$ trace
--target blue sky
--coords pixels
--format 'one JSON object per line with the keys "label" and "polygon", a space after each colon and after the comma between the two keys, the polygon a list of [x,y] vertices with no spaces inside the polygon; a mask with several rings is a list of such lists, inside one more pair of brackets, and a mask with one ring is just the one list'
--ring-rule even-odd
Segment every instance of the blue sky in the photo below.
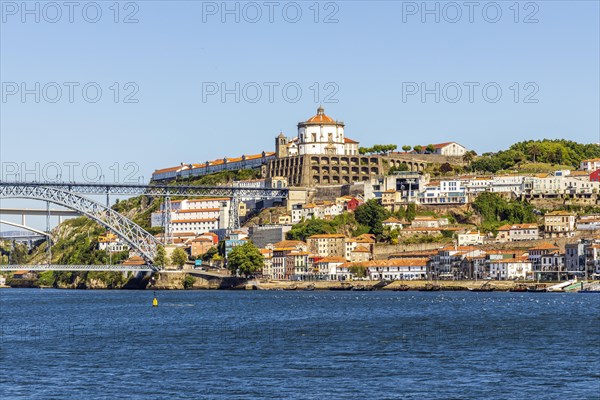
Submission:
{"label": "blue sky", "polygon": [[[227,7],[239,9],[239,23],[233,14],[221,15],[223,2],[177,1],[120,2],[119,24],[114,22],[114,1],[98,2],[103,15],[93,24],[95,9],[79,2],[70,23],[66,6],[61,9],[62,17],[54,24],[55,10],[38,2],[40,22],[34,21],[35,14],[24,14],[20,2],[2,2],[0,75],[3,84],[0,139],[2,163],[26,163],[26,168],[35,168],[34,163],[64,162],[97,163],[108,180],[121,180],[131,171],[135,179],[147,180],[154,169],[178,164],[273,150],[275,137],[281,130],[290,137],[296,134],[296,123],[312,115],[322,102],[327,114],[346,123],[346,135],[368,146],[376,143],[417,144],[457,141],[479,152],[498,150],[523,139],[564,138],[584,142],[599,142],[599,35],[599,1],[553,1],[519,2],[516,17],[514,2],[477,2],[471,23],[468,8],[461,6],[462,16],[453,23],[457,10],[446,2],[427,2],[427,8],[440,7],[439,24],[433,14],[422,14],[422,2],[364,1],[320,2],[317,24],[314,2],[275,2],[272,23],[265,3],[229,2]],[[230,93],[223,102],[219,94],[203,96],[203,90],[224,84],[231,90],[239,82],[240,102]],[[406,90],[424,87],[434,91],[439,82],[439,103],[432,92],[423,98]],[[35,92],[35,83],[40,82],[40,103],[32,93],[21,99],[21,83]],[[81,87],[101,88],[102,96],[94,103],[93,94],[84,99]],[[69,102],[67,82],[74,82],[73,102]],[[62,96],[54,104],[56,84],[62,88]],[[135,92],[136,103],[125,102],[125,95]],[[474,90],[472,103],[465,82],[472,82]],[[263,15],[253,24],[256,3]],[[122,23],[131,12],[138,23]],[[268,85],[275,85],[273,101],[269,101]],[[262,87],[262,96],[254,103],[256,86]],[[301,87],[302,93],[294,103],[294,87]],[[135,171],[123,167],[129,161],[140,167]],[[286,100],[281,88],[287,83],[290,94]],[[493,24],[498,4],[503,15]],[[298,21],[292,24],[297,8],[303,12]],[[503,94],[496,101],[495,89],[501,88]],[[120,176],[114,174],[115,162]],[[26,3],[33,9],[37,2]]]}

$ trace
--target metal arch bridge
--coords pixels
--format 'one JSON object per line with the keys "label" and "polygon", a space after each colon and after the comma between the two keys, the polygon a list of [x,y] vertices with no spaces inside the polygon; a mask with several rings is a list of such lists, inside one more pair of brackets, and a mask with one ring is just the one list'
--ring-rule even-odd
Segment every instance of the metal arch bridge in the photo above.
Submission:
{"label": "metal arch bridge", "polygon": [[[47,187],[42,185],[14,184],[2,184],[0,186],[0,198],[20,198],[47,201],[76,211],[87,216],[113,231],[124,240],[133,248],[137,250],[146,262],[151,265],[156,254],[157,249],[160,244],[155,237],[127,218],[115,211],[83,196],[53,187]],[[159,266],[152,268],[158,270]]]}
{"label": "metal arch bridge", "polygon": [[[53,188],[73,193],[88,195],[105,195],[107,199],[106,204],[108,208],[110,195],[134,195],[163,196],[166,200],[173,196],[225,197],[231,198],[230,217],[230,230],[239,229],[239,211],[238,207],[240,199],[244,198],[267,199],[275,198],[288,199],[289,188],[261,188],[226,186],[206,186],[153,184],[149,185],[139,184],[99,183],[53,182],[0,182],[0,189],[5,186],[35,186]],[[168,207],[171,201],[165,201]],[[167,218],[171,217],[168,212]]]}
{"label": "metal arch bridge", "polygon": [[157,270],[150,265],[133,265],[129,266],[125,265],[71,265],[49,264],[42,264],[30,265],[26,264],[20,265],[14,264],[16,265],[0,265],[0,272],[17,271],[69,271],[74,272],[85,271],[89,272],[93,271],[104,272],[102,271],[113,272],[152,272]]}
{"label": "metal arch bridge", "polygon": [[[137,195],[164,196],[168,205],[170,196],[195,196],[226,197],[231,198],[231,220],[235,229],[239,226],[238,209],[237,205],[241,198],[287,198],[289,192],[287,188],[254,188],[227,186],[180,186],[158,185],[121,184],[46,182],[0,182],[0,198],[23,198],[46,201],[66,207],[89,217],[115,232],[119,236],[140,253],[153,271],[161,268],[152,265],[159,243],[153,236],[133,222],[110,208],[108,199],[110,195]],[[107,205],[104,206],[78,194],[101,195],[107,195]]]}

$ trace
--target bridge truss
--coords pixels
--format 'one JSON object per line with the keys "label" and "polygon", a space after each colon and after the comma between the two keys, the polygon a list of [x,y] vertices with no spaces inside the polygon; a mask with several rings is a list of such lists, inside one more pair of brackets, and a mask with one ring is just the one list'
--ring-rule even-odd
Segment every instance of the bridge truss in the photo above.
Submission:
{"label": "bridge truss", "polygon": [[[87,216],[108,228],[128,243],[131,247],[137,251],[144,260],[151,265],[156,254],[157,249],[160,244],[155,237],[127,218],[108,207],[80,195],[54,187],[50,187],[36,184],[9,185],[4,183],[0,183],[0,198],[20,198],[47,201],[76,211]],[[160,267],[152,266],[157,271]]]}
{"label": "bridge truss", "polygon": [[95,271],[102,272],[100,271],[117,272],[151,272],[156,269],[149,265],[135,265],[130,266],[118,265],[72,265],[46,264],[28,265],[24,265],[0,265],[0,272],[15,271],[23,270],[28,271],[69,271],[73,272],[80,271]]}
{"label": "bridge truss", "polygon": [[[168,185],[160,184],[156,185],[105,183],[77,183],[55,182],[0,182],[0,188],[7,187],[43,187],[52,188],[66,192],[88,195],[105,195],[107,199],[105,207],[109,207],[109,195],[136,195],[159,196],[165,197],[166,205],[170,204],[170,196],[226,197],[231,199],[230,207],[229,230],[239,229],[239,204],[241,199],[248,198],[258,199],[287,198],[290,191],[286,188],[260,188],[225,186],[218,186]],[[170,217],[169,207],[165,207],[163,221]],[[166,230],[165,237],[169,237]]]}

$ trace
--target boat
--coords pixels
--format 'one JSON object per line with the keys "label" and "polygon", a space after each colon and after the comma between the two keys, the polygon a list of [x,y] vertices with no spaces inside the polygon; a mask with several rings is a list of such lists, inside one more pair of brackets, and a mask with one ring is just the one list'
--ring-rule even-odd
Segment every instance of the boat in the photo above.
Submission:
{"label": "boat", "polygon": [[393,289],[393,291],[407,291],[409,290],[409,286],[404,284],[402,285],[401,285]]}
{"label": "boat", "polygon": [[292,285],[292,286],[285,287],[284,290],[296,290],[297,288],[297,286],[296,285]]}
{"label": "boat", "polygon": [[527,285],[523,284],[518,284],[507,290],[510,292],[527,292],[528,288]]}
{"label": "boat", "polygon": [[343,283],[342,282],[340,286],[333,286],[328,289],[337,291],[342,290],[350,290],[354,287],[353,286],[352,284]]}
{"label": "boat", "polygon": [[486,282],[477,288],[468,288],[469,291],[478,292],[490,292],[495,290],[495,288],[488,282]]}
{"label": "boat", "polygon": [[310,284],[304,288],[302,289],[305,291],[313,291],[315,290],[315,286],[314,284]]}
{"label": "boat", "polygon": [[443,290],[446,291],[463,291],[467,290],[467,288],[463,286],[451,285],[446,285],[448,286],[444,286]]}
{"label": "boat", "polygon": [[420,291],[440,291],[441,289],[442,288],[438,285],[430,284],[426,284],[425,286],[418,289]]}
{"label": "boat", "polygon": [[351,290],[356,291],[371,291],[374,289],[370,286],[362,285],[359,285],[352,287]]}
{"label": "boat", "polygon": [[535,286],[530,286],[527,288],[527,292],[547,292],[546,286],[544,285],[533,285]]}

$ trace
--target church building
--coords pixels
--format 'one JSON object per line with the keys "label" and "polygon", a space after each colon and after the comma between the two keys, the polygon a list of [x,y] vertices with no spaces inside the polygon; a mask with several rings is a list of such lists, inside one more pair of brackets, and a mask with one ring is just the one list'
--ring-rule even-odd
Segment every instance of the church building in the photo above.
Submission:
{"label": "church building", "polygon": [[268,163],[268,177],[281,176],[287,177],[289,184],[295,186],[302,186],[347,184],[367,181],[372,176],[383,174],[383,163],[381,157],[376,155],[359,155],[359,143],[345,136],[345,124],[326,115],[323,107],[319,107],[316,114],[305,121],[299,122],[297,126],[297,136],[289,140],[282,132],[276,138],[276,144],[275,158]]}

